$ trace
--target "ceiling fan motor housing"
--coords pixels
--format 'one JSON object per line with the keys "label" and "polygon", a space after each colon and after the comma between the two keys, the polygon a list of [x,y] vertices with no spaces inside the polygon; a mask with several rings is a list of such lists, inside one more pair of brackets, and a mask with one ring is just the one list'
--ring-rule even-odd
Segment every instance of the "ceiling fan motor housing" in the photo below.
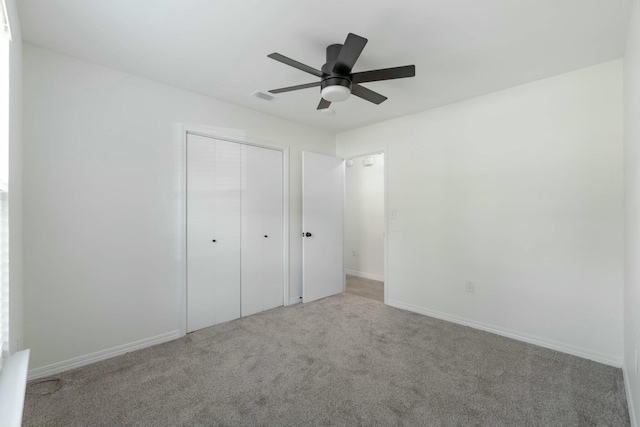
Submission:
{"label": "ceiling fan motor housing", "polygon": [[322,73],[321,90],[330,86],[343,86],[351,90],[351,81],[349,78],[349,69],[344,73],[334,72],[334,67],[339,54],[343,46],[342,44],[332,44],[327,47],[326,52],[326,63],[321,68]]}

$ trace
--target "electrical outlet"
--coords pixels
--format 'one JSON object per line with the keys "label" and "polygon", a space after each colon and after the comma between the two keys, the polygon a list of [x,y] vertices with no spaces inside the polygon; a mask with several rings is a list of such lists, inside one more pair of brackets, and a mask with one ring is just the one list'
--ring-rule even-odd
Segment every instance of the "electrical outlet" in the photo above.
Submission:
{"label": "electrical outlet", "polygon": [[475,283],[472,281],[466,281],[465,291],[468,293],[474,293],[475,289]]}
{"label": "electrical outlet", "polygon": [[396,220],[397,218],[397,211],[395,210],[391,210],[390,213],[390,220]]}

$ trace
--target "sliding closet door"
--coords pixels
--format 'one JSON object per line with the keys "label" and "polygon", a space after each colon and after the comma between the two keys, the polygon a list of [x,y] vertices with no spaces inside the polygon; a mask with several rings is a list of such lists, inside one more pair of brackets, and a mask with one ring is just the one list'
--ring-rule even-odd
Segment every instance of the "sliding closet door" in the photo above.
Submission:
{"label": "sliding closet door", "polygon": [[284,215],[283,206],[284,202],[283,181],[283,155],[282,151],[265,150],[262,157],[265,164],[269,165],[264,171],[262,183],[263,187],[263,210],[262,208],[264,234],[269,237],[263,239],[263,311],[283,305],[284,292],[283,288],[284,282]]}
{"label": "sliding closet door", "polygon": [[241,152],[238,144],[188,134],[187,141],[187,311],[187,331],[189,332],[240,317],[240,234]]}
{"label": "sliding closet door", "polygon": [[243,146],[242,213],[242,282],[241,291],[242,317],[283,305],[283,188],[283,152],[251,146]]}
{"label": "sliding closet door", "polygon": [[211,241],[215,233],[215,223],[211,220],[215,215],[215,174],[216,152],[215,142],[196,136],[188,135],[187,142],[187,293],[188,316],[187,321],[187,331],[189,332],[215,324],[215,313],[213,309],[215,298],[214,288],[212,284],[215,276],[215,265],[212,261],[215,257],[215,247]]}
{"label": "sliding closet door", "polygon": [[242,253],[241,262],[242,270],[241,281],[241,312],[243,317],[262,311],[261,287],[262,283],[262,268],[263,264],[262,255],[262,248],[264,236],[261,211],[262,205],[261,185],[262,171],[265,166],[261,161],[259,148],[251,146],[243,145],[242,150],[243,158],[242,185],[242,227],[241,231],[242,239]]}
{"label": "sliding closet door", "polygon": [[215,237],[216,257],[215,261],[216,269],[215,281],[216,299],[215,309],[216,315],[216,324],[241,317],[240,305],[241,251],[241,146],[236,143],[218,140],[216,144],[216,198]]}

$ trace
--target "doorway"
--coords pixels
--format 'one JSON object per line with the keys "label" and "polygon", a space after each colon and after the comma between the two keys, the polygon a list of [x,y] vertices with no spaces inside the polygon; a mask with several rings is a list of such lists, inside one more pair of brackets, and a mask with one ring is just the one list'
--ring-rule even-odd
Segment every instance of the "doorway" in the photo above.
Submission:
{"label": "doorway", "polygon": [[385,250],[385,153],[381,152],[346,160],[345,183],[345,240],[344,261],[346,277],[346,292],[356,295],[384,302]]}

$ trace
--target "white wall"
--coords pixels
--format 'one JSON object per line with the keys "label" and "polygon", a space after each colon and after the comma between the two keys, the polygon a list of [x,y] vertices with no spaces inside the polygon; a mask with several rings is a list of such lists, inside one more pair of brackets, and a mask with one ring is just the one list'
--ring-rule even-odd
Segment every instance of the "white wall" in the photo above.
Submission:
{"label": "white wall", "polygon": [[376,162],[370,166],[363,166],[364,157],[353,159],[353,165],[346,168],[345,231],[345,266],[347,273],[376,280],[384,280],[384,153],[372,156]]}
{"label": "white wall", "polygon": [[[623,280],[622,61],[617,60],[432,110],[337,135],[337,154],[345,157],[386,147],[388,212],[397,211],[397,220],[389,220],[387,284],[390,304],[486,329],[619,366],[622,362]],[[466,280],[475,281],[475,293],[464,293]]]}
{"label": "white wall", "polygon": [[[433,110],[337,135],[338,155],[348,156],[387,148],[389,210],[396,210],[398,219],[389,222],[389,296],[392,304],[457,321],[466,322],[608,363],[622,363],[622,62],[615,61]],[[24,144],[25,346],[32,348],[32,369],[124,344],[177,331],[179,324],[178,182],[180,148],[173,139],[172,126],[176,121],[215,127],[291,147],[291,298],[301,293],[301,251],[300,150],[334,154],[333,136],[273,117],[24,44]],[[475,280],[476,293],[464,293],[464,280]]]}
{"label": "white wall", "polygon": [[23,257],[23,230],[22,147],[22,46],[21,31],[17,7],[15,0],[7,0],[6,4],[9,17],[12,35],[12,41],[10,45],[10,62],[9,77],[10,81],[9,94],[9,106],[10,110],[9,123],[9,236],[10,272],[9,341],[9,350],[11,354],[23,348]]}
{"label": "white wall", "polygon": [[636,418],[640,411],[640,378],[636,370],[636,353],[640,345],[640,209],[640,48],[640,2],[635,1],[633,6],[624,61],[624,95],[625,137],[624,153],[625,157],[625,239],[624,340],[625,373],[628,396],[628,403],[632,417],[632,425],[636,425]]}
{"label": "white wall", "polygon": [[36,368],[151,337],[171,335],[179,329],[179,211],[180,146],[174,138],[173,125],[178,122],[214,127],[252,139],[290,146],[290,208],[291,233],[290,280],[292,298],[301,294],[301,150],[335,154],[334,136],[264,114],[95,65],[25,44],[23,68],[24,90],[24,219],[25,343],[32,351],[31,367]]}

